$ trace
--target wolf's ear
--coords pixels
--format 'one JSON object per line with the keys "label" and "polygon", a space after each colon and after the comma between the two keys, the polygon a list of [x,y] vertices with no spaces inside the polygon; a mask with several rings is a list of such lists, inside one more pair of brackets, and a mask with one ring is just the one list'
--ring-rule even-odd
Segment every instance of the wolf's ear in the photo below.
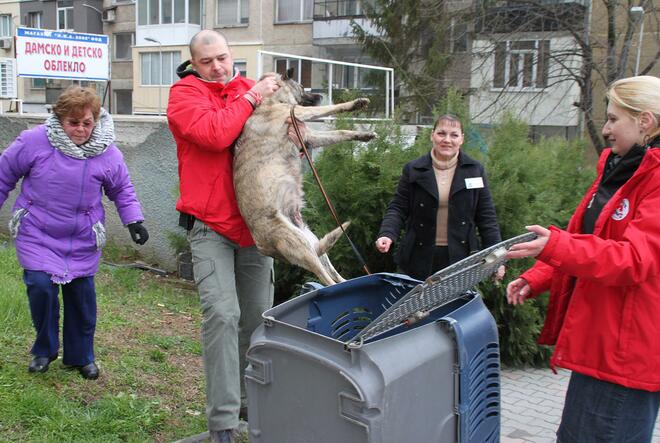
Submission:
{"label": "wolf's ear", "polygon": [[287,70],[282,79],[286,81],[286,80],[293,79],[294,72],[294,68],[292,67]]}

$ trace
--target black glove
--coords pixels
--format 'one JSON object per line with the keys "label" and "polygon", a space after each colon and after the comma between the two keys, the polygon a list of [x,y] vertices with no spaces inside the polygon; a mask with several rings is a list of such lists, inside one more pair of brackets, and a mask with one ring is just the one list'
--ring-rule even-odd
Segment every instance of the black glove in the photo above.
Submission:
{"label": "black glove", "polygon": [[143,226],[141,220],[140,222],[136,222],[128,224],[127,227],[131,236],[133,241],[138,244],[142,245],[148,241],[149,235],[147,229]]}

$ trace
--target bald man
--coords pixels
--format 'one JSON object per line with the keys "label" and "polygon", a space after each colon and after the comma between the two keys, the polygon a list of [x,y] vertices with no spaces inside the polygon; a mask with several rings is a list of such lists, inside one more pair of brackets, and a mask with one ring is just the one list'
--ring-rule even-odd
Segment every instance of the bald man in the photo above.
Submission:
{"label": "bald man", "polygon": [[246,404],[242,379],[246,363],[245,357],[251,333],[260,324],[262,312],[271,307],[273,299],[273,259],[259,253],[237,206],[232,179],[232,148],[245,123],[264,97],[272,95],[278,88],[274,76],[269,75],[257,82],[242,77],[234,66],[231,52],[224,36],[212,30],[203,30],[194,36],[190,43],[191,59],[178,66],[177,74],[181,79],[171,87],[167,113],[168,123],[177,145],[180,195],[175,208],[181,213],[180,224],[187,229],[193,258],[193,268],[203,313],[202,332],[203,354],[206,382],[208,428],[213,442],[231,442],[239,421],[239,410],[246,418]]}

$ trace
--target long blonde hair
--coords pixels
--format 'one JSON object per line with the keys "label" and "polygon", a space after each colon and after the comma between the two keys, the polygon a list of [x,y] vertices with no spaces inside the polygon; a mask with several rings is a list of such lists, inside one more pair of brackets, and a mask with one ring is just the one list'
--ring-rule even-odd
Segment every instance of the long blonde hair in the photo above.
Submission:
{"label": "long blonde hair", "polygon": [[643,111],[649,111],[654,115],[658,125],[655,129],[645,136],[645,140],[651,140],[660,135],[660,78],[653,76],[644,75],[620,79],[611,84],[606,94],[609,101],[613,102],[631,116],[636,119]]}

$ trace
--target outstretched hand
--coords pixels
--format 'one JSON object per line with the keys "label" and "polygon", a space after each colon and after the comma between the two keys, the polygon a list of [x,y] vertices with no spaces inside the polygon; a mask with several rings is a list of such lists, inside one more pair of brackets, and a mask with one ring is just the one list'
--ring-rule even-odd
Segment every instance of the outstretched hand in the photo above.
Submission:
{"label": "outstretched hand", "polygon": [[518,278],[508,284],[506,290],[506,294],[508,303],[514,305],[523,304],[525,300],[531,296],[531,288],[526,280],[522,278]]}
{"label": "outstretched hand", "polygon": [[537,238],[531,241],[512,245],[506,255],[507,259],[513,259],[531,257],[535,257],[539,255],[546,245],[550,237],[550,230],[538,225],[525,226],[527,230],[536,234]]}

